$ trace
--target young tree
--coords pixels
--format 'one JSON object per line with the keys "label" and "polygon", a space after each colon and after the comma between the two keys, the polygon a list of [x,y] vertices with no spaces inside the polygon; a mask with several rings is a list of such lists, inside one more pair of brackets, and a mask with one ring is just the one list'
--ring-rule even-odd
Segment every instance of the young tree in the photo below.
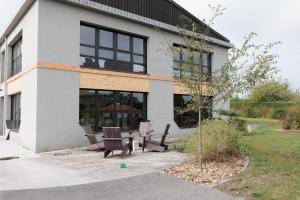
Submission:
{"label": "young tree", "polygon": [[203,154],[202,145],[203,139],[201,127],[202,127],[202,109],[209,107],[214,108],[214,106],[222,101],[226,101],[235,94],[248,91],[256,85],[270,78],[276,71],[277,56],[271,52],[272,48],[279,43],[260,44],[256,46],[252,41],[256,34],[254,33],[249,34],[240,48],[235,47],[230,50],[227,61],[212,72],[208,71],[205,61],[207,54],[213,51],[212,41],[203,39],[203,35],[209,35],[210,29],[217,17],[223,14],[224,9],[220,5],[215,7],[211,7],[213,14],[212,18],[208,21],[204,33],[200,34],[195,24],[190,31],[183,28],[180,32],[182,40],[180,45],[175,46],[169,44],[169,52],[174,56],[182,55],[184,58],[184,63],[181,64],[180,69],[177,79],[191,96],[193,100],[186,108],[179,111],[182,113],[193,110],[199,112],[198,121],[197,142],[196,163],[203,169]]}

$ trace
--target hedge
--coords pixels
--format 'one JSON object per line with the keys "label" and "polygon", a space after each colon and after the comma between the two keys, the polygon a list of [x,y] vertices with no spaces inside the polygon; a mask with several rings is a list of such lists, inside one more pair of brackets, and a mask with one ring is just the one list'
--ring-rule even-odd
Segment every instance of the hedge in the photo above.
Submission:
{"label": "hedge", "polygon": [[243,114],[241,115],[245,117],[258,118],[264,118],[281,119],[284,115],[287,108],[294,105],[300,105],[300,101],[280,102],[264,102],[264,103],[251,100],[233,100],[229,103],[231,103],[231,109],[237,110]]}

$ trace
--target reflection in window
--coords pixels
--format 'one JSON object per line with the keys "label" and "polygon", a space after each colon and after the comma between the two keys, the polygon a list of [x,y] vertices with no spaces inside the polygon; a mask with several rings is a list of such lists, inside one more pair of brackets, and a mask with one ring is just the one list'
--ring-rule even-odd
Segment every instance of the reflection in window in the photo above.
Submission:
{"label": "reflection in window", "polygon": [[[174,120],[179,127],[182,128],[192,128],[197,126],[198,122],[198,112],[194,111],[191,111],[179,114],[177,111],[179,109],[183,109],[187,107],[192,100],[192,97],[188,95],[176,95],[178,94],[174,95]],[[211,118],[211,112],[212,114],[211,108],[207,107],[209,108],[203,108],[202,111],[202,119],[206,119]]]}
{"label": "reflection in window", "polygon": [[126,35],[121,34],[117,34],[117,46],[119,50],[128,51],[130,50],[130,37]]}
{"label": "reflection in window", "polygon": [[13,45],[12,50],[12,56],[11,71],[10,75],[12,76],[22,71],[22,38],[21,38]]}
{"label": "reflection in window", "polygon": [[202,55],[198,52],[194,51],[193,54],[194,55],[188,55],[188,53],[187,49],[180,49],[182,50],[178,52],[174,52],[173,57],[173,75],[174,77],[178,77],[191,76],[191,73],[193,72],[189,72],[185,71],[186,72],[181,71],[181,67],[186,63],[189,61],[188,57],[191,56],[190,59],[191,58],[194,65],[194,67],[192,69],[198,73],[200,73],[201,67],[202,65],[202,70],[203,75],[207,77],[211,75],[211,61],[212,55],[207,53],[203,53]]}
{"label": "reflection in window", "polygon": [[[81,34],[80,39],[81,43],[80,54],[81,58],[80,63],[82,67],[103,68],[118,71],[135,72],[146,73],[146,40],[142,38],[107,30],[106,29],[90,27],[90,26],[81,25]],[[98,44],[94,44],[96,40]]]}
{"label": "reflection in window", "polygon": [[88,123],[92,126],[95,131],[99,131],[103,127],[120,126],[124,130],[132,129],[137,128],[140,122],[146,119],[146,94],[142,93],[122,92],[107,91],[97,90],[89,90],[81,89],[80,92],[80,115],[79,113],[81,123]]}

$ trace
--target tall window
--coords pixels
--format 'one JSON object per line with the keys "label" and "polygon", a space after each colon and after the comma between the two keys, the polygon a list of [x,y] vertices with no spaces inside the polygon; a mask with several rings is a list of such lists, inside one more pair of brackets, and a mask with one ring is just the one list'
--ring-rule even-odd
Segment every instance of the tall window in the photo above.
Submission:
{"label": "tall window", "polygon": [[0,68],[1,66],[0,71],[1,76],[0,79],[0,83],[4,81],[4,72],[5,58],[5,52],[2,52],[1,55],[1,61],[0,66],[1,64]]}
{"label": "tall window", "polygon": [[22,68],[22,38],[20,39],[13,45],[12,50],[12,59],[11,72],[11,76],[12,76],[20,72],[21,72]]}
{"label": "tall window", "polygon": [[92,26],[81,25],[80,32],[80,65],[83,67],[88,67],[106,69],[119,71],[134,72],[147,73],[146,64],[146,39],[138,36],[127,34],[122,33],[101,28],[91,27]]}
{"label": "tall window", "polygon": [[11,112],[12,128],[15,129],[19,129],[20,122],[21,116],[21,105],[20,107],[21,101],[21,94],[19,94],[11,96]]}
{"label": "tall window", "polygon": [[[210,75],[212,71],[211,66],[211,61],[212,55],[208,53],[199,54],[201,53],[196,51],[194,52],[193,53],[193,62],[195,71],[200,69],[200,66],[202,66],[202,73],[208,75]],[[180,77],[184,74],[183,73],[181,69],[182,65],[188,62],[188,52],[187,50],[183,48],[180,52],[176,52],[173,57],[173,73],[174,77]]]}
{"label": "tall window", "polygon": [[[175,94],[174,97],[174,120],[180,128],[189,128],[196,127],[198,122],[198,112],[194,111],[191,111],[183,113],[180,113],[176,112],[180,109],[182,109],[186,108],[189,103],[191,103],[192,99],[192,97],[188,95],[179,95]],[[211,108],[209,107],[207,108],[203,108],[202,111],[202,119],[207,119],[212,117],[211,114]]]}
{"label": "tall window", "polygon": [[146,104],[146,93],[119,92],[111,91],[93,90],[89,90],[81,89],[80,92],[80,123],[87,123],[91,124],[95,131],[99,131],[103,127],[107,127],[116,126],[121,127],[122,130],[137,129],[141,121],[146,120],[147,105]]}

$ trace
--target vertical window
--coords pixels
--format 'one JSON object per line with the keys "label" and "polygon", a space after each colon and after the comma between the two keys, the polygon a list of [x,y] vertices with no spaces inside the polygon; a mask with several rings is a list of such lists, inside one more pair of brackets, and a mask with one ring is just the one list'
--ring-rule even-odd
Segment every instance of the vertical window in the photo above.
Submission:
{"label": "vertical window", "polygon": [[18,40],[12,47],[12,57],[11,72],[11,76],[12,76],[20,72],[21,72],[22,68],[22,38]]}
{"label": "vertical window", "polygon": [[[211,54],[207,53],[200,54],[202,53],[195,51],[192,56],[192,64],[194,65],[192,69],[199,72],[202,65],[202,72],[204,76],[209,77],[211,74]],[[182,70],[181,69],[182,66],[188,62],[188,51],[185,49],[180,50],[182,51],[176,52],[174,53],[173,58],[173,76],[176,77],[181,77],[184,75]]]}
{"label": "vertical window", "polygon": [[0,68],[1,66],[0,71],[1,76],[0,79],[0,83],[4,81],[4,72],[5,58],[5,52],[2,52],[1,55],[1,59]]}
{"label": "vertical window", "polygon": [[107,91],[97,90],[80,90],[80,123],[87,123],[91,124],[94,130],[98,131],[102,129],[102,127],[107,127],[116,126],[121,127],[121,129],[125,131],[131,129],[137,129],[140,122],[146,119],[146,94],[142,93],[124,92]]}
{"label": "vertical window", "polygon": [[96,30],[97,29],[86,26],[80,26],[80,65],[83,65],[91,67],[97,67],[98,65],[96,59]]}
{"label": "vertical window", "polygon": [[12,128],[15,129],[19,129],[20,122],[21,116],[21,106],[20,108],[21,102],[21,94],[19,94],[11,96],[11,114]]}
{"label": "vertical window", "polygon": [[83,25],[81,25],[81,46],[80,53],[81,59],[80,65],[83,67],[89,67],[100,68],[119,71],[146,73],[146,40],[143,38],[108,30],[100,28],[91,27]]}

